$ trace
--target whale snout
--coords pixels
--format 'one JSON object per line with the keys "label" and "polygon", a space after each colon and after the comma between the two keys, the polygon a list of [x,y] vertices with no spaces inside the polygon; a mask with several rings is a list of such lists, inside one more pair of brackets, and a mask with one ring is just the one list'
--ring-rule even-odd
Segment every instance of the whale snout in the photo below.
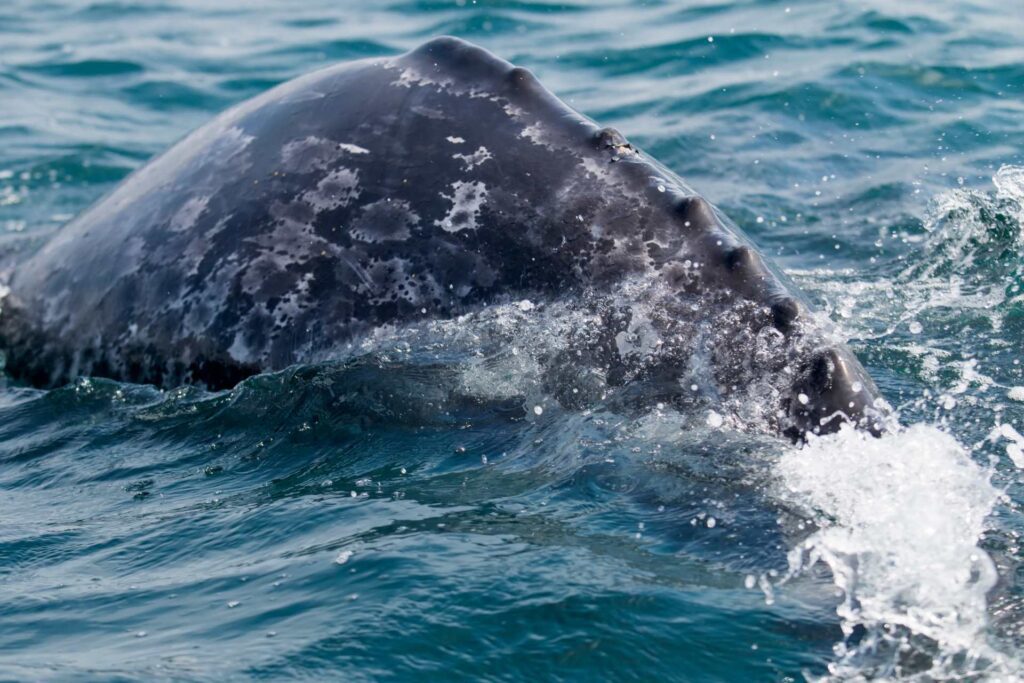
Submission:
{"label": "whale snout", "polygon": [[877,436],[882,433],[881,420],[884,411],[877,389],[867,373],[850,351],[844,348],[828,348],[816,352],[805,365],[794,384],[792,395],[788,400],[788,411],[791,425],[786,431],[787,435],[799,440],[808,433],[823,434],[836,432],[846,422],[868,430]]}

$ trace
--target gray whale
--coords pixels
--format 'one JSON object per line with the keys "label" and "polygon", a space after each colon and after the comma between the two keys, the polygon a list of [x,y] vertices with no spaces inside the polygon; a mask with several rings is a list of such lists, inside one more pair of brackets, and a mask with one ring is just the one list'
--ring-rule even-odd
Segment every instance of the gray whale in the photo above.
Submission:
{"label": "gray whale", "polygon": [[709,366],[717,391],[727,394],[757,381],[771,386],[772,424],[789,435],[833,431],[847,419],[875,429],[877,389],[851,352],[821,333],[803,300],[723,214],[613,129],[600,127],[545,90],[531,73],[457,38],[438,38],[402,56],[341,64],[292,80],[226,112],[144,166],[62,230],[10,275],[0,317],[0,339],[11,376],[41,387],[56,386],[83,374],[168,387],[190,382],[225,389],[251,375],[330,356],[333,349],[378,327],[456,316],[496,303],[529,296],[539,301],[576,296],[594,303],[636,277],[654,283],[657,314],[644,324],[658,342],[645,351],[642,371],[616,372],[637,362],[638,352],[620,343],[637,329],[629,310],[601,308],[604,331],[582,352],[563,354],[561,364],[588,357],[611,383],[651,376],[685,394],[686,375],[701,363]]}

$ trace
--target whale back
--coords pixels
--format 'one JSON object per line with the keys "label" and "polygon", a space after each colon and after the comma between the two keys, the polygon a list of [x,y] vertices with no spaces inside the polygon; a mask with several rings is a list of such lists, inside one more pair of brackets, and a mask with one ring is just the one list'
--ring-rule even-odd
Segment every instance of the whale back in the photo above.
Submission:
{"label": "whale back", "polygon": [[[248,375],[330,356],[334,349],[385,324],[456,316],[488,304],[526,297],[544,299],[610,290],[626,279],[654,275],[673,291],[709,306],[745,302],[742,324],[792,337],[807,308],[725,217],[665,168],[639,151],[616,131],[600,127],[547,92],[531,74],[463,41],[443,37],[398,57],[345,63],[290,81],[228,111],[155,158],[65,228],[13,274],[0,323],[9,372],[40,386],[52,386],[84,374],[169,386],[198,381],[212,388],[230,387]],[[843,362],[856,365],[854,375],[871,384],[849,352],[841,349]],[[674,302],[675,318],[693,316],[694,306]]]}

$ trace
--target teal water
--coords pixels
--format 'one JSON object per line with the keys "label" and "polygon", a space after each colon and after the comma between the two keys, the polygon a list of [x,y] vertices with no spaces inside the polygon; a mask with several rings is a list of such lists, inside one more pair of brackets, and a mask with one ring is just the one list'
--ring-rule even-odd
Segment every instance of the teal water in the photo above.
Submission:
{"label": "teal water", "polygon": [[[394,54],[439,34],[458,34],[534,71],[550,90],[602,124],[615,126],[725,210],[809,295],[861,357],[906,427],[879,440],[843,433],[798,449],[745,423],[742,407],[722,408],[723,424],[699,414],[564,411],[540,389],[523,353],[446,344],[454,332],[441,326],[430,345],[383,344],[339,362],[250,379],[232,392],[170,391],[93,379],[47,393],[6,382],[0,392],[0,680],[800,680],[804,679],[1019,680],[1024,639],[1024,476],[1024,290],[1024,5],[1012,2],[551,2],[516,0],[337,2],[112,2],[8,0],[0,6],[0,251],[13,263],[142,163],[226,107],[299,74],[339,60]],[[546,332],[545,320],[515,319],[532,334]]]}

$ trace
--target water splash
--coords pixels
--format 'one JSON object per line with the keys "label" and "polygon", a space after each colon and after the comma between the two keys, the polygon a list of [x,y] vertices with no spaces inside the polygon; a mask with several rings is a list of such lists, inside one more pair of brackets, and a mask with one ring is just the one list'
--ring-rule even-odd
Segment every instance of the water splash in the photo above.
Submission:
{"label": "water splash", "polygon": [[997,189],[997,196],[1017,202],[1019,204],[1024,204],[1024,167],[1009,165],[1002,165],[993,179],[993,183]]}
{"label": "water splash", "polygon": [[[837,270],[825,268],[795,270],[790,273],[804,289],[825,300],[825,310],[855,337],[874,340],[899,335],[916,339],[921,333],[951,325],[952,332],[972,325],[998,332],[1014,306],[1024,301],[1024,274],[1019,257],[1024,245],[1024,167],[1003,165],[992,178],[995,192],[976,189],[957,188],[940,193],[931,201],[923,219],[923,234],[910,236],[886,227],[876,246],[885,250],[887,241],[916,243],[916,252],[904,258],[889,259],[871,271]],[[865,279],[865,271],[874,276]]]}
{"label": "water splash", "polygon": [[978,545],[988,517],[1001,494],[990,482],[989,475],[951,435],[935,427],[917,424],[876,439],[848,428],[830,437],[812,438],[806,447],[787,450],[776,465],[784,499],[807,508],[818,529],[790,552],[788,580],[805,573],[818,562],[827,566],[842,597],[837,609],[845,639],[835,647],[836,659],[830,666],[830,680],[914,678],[928,680],[981,675],[996,679],[1024,673],[1021,664],[986,643],[986,596],[998,579],[992,559]]}

